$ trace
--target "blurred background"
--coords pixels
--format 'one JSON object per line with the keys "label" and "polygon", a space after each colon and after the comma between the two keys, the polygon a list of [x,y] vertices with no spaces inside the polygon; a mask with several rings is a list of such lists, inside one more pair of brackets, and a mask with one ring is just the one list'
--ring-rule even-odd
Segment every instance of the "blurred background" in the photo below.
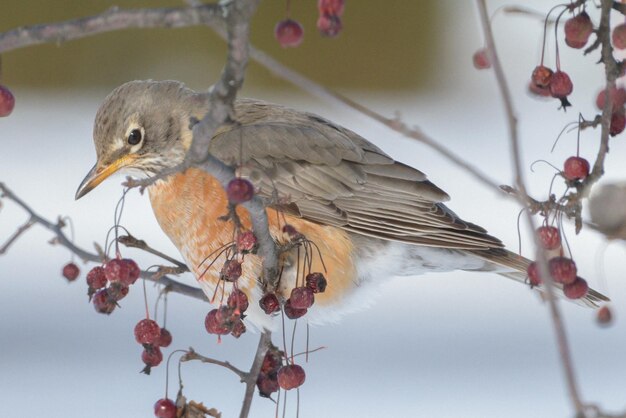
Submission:
{"label": "blurred background", "polygon": [[[309,357],[306,382],[300,392],[300,417],[361,417],[400,416],[455,417],[573,417],[564,384],[547,308],[529,289],[495,275],[458,272],[385,280],[374,303],[334,324],[312,328],[310,347],[327,346]],[[484,44],[473,3],[448,0],[411,2],[347,1],[343,33],[336,39],[321,38],[315,29],[316,1],[293,0],[291,16],[305,25],[305,41],[296,49],[281,49],[273,37],[274,24],[285,17],[284,1],[263,1],[253,23],[252,42],[281,62],[371,108],[390,116],[397,111],[408,124],[417,126],[504,185],[512,182],[507,133],[502,106],[491,71],[476,71],[471,64],[472,53]],[[115,86],[132,79],[178,79],[197,89],[205,89],[219,76],[225,53],[224,43],[207,28],[125,30],[57,45],[36,46],[3,54],[2,81],[17,96],[14,114],[0,120],[0,179],[44,217],[71,216],[76,229],[76,244],[88,249],[105,240],[124,177],[112,178],[82,200],[74,202],[75,189],[96,159],[91,139],[92,122],[100,102]],[[100,316],[87,301],[84,274],[93,266],[81,264],[81,279],[69,285],[59,272],[71,255],[63,248],[47,245],[50,234],[36,226],[0,258],[0,397],[5,416],[90,417],[151,417],[153,403],[165,394],[165,362],[149,376],[141,375],[141,348],[134,342],[133,327],[143,314],[143,293],[137,284],[111,317]],[[538,100],[527,95],[527,81],[541,54],[542,22],[534,16],[497,14],[493,26],[518,113],[527,181],[535,197],[546,197],[555,171],[546,164],[529,165],[542,158],[557,166],[576,152],[576,132],[563,135],[554,152],[549,151],[562,128],[582,114],[591,119],[596,111],[593,104],[602,84],[603,69],[596,65],[597,51],[587,57],[563,45],[561,63],[574,82],[573,107],[564,114],[556,100]],[[581,275],[612,298],[617,321],[608,330],[597,327],[592,310],[561,302],[584,400],[596,402],[613,412],[626,408],[626,326],[623,319],[626,303],[624,247],[585,229],[578,237],[567,224],[566,232]],[[483,226],[514,250],[518,250],[517,205],[485,187],[433,151],[351,111],[318,101],[251,63],[242,94],[318,113],[362,134],[401,161],[419,168],[453,197],[449,206],[464,218]],[[202,326],[208,304],[171,294],[167,322],[175,340],[170,349],[193,347],[200,353],[248,368],[258,337],[250,331],[237,340],[225,337],[220,345]],[[116,5],[124,8],[181,6],[183,1],[57,1],[4,2],[0,16],[0,31],[99,13]],[[244,389],[235,376],[217,367],[186,362],[182,368],[186,396],[222,411],[224,417],[237,416]],[[127,198],[122,224],[154,247],[177,257],[177,252],[153,219],[148,199],[133,190]],[[623,138],[613,139],[605,181],[625,178]],[[0,243],[27,217],[8,201],[0,210]],[[600,132],[588,131],[581,135],[581,155],[593,161]],[[251,417],[275,416],[273,402],[256,397]],[[135,250],[123,250],[144,268],[159,261]],[[537,0],[522,3],[545,14],[553,3]],[[532,255],[529,234],[522,223],[522,252]],[[554,35],[548,38],[547,62],[554,67]],[[296,416],[295,396],[289,393],[286,416]],[[507,3],[494,0],[488,3],[492,12]],[[148,284],[148,295],[153,304],[158,290]],[[176,378],[170,384],[169,397],[176,396]],[[304,349],[304,337],[298,336],[296,352]],[[557,178],[554,192],[563,191]],[[597,11],[589,10],[597,24]],[[180,278],[193,285],[193,277]]]}

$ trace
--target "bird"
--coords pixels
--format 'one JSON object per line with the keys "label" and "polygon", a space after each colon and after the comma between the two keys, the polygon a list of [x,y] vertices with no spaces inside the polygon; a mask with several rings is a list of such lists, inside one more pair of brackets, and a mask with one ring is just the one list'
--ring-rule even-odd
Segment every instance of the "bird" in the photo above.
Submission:
{"label": "bird", "polygon": [[[526,284],[529,260],[504,248],[504,244],[480,226],[464,220],[444,204],[450,197],[417,169],[396,161],[379,148],[356,133],[318,115],[255,99],[241,98],[234,101],[232,118],[215,132],[209,146],[209,154],[237,170],[237,175],[253,183],[255,195],[265,199],[269,230],[273,239],[281,248],[281,273],[276,295],[281,302],[287,300],[306,272],[322,272],[327,280],[326,291],[315,294],[315,303],[306,314],[311,323],[333,321],[346,313],[368,304],[372,288],[393,276],[411,276],[424,273],[460,270],[494,273]],[[115,172],[152,177],[183,162],[193,138],[192,126],[209,112],[208,94],[194,91],[178,81],[135,80],[117,87],[104,100],[96,114],[93,133],[97,161],[78,187],[76,199],[81,198]],[[239,205],[235,208],[240,220],[225,217],[229,212],[228,196],[218,179],[198,168],[189,169],[158,179],[148,187],[150,202],[159,225],[177,248],[209,299],[220,304],[235,287],[244,292],[250,301],[246,321],[259,329],[272,329],[276,321],[262,310],[259,303],[265,292],[262,278],[262,259],[256,254],[244,255],[241,276],[233,283],[223,279],[224,249],[233,241],[237,228],[251,229],[248,212]],[[577,303],[593,307],[607,298],[591,288]],[[294,234],[306,238],[307,245],[288,245]],[[562,296],[562,287],[557,285],[555,291]]]}

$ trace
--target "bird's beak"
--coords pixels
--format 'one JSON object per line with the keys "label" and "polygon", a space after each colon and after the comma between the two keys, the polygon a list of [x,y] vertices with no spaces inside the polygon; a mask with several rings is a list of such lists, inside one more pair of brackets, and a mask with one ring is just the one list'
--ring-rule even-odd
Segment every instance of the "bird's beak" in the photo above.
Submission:
{"label": "bird's beak", "polygon": [[78,200],[96,187],[103,181],[118,170],[129,165],[137,159],[136,154],[127,154],[107,166],[103,166],[97,163],[94,166],[87,174],[79,186],[74,199]]}

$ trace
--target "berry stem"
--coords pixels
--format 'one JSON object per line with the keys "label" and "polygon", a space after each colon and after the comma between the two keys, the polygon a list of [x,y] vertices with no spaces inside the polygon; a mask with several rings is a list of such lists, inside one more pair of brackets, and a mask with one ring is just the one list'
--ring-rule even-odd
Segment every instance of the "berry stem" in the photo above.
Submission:
{"label": "berry stem", "polygon": [[[170,361],[172,357],[175,353],[187,353],[187,351],[186,350],[178,349],[179,350],[175,350],[169,354],[166,363],[166,379],[165,390],[165,394],[164,398],[169,399],[168,396],[169,374],[169,367]],[[182,388],[182,380],[180,376],[180,360],[179,363],[179,379],[180,385]]]}
{"label": "berry stem", "polygon": [[147,319],[150,319],[149,313],[148,302],[146,286],[146,280],[144,279],[142,279],[143,289],[144,300],[146,316]]}

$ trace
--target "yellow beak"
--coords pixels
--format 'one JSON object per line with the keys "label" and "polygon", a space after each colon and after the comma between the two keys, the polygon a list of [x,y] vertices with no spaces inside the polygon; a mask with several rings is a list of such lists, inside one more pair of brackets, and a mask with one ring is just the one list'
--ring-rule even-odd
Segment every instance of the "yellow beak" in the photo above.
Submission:
{"label": "yellow beak", "polygon": [[136,154],[129,154],[121,157],[109,165],[102,167],[97,163],[87,174],[79,186],[76,193],[75,198],[77,200],[92,190],[108,177],[120,169],[129,165],[134,162],[137,158]]}

